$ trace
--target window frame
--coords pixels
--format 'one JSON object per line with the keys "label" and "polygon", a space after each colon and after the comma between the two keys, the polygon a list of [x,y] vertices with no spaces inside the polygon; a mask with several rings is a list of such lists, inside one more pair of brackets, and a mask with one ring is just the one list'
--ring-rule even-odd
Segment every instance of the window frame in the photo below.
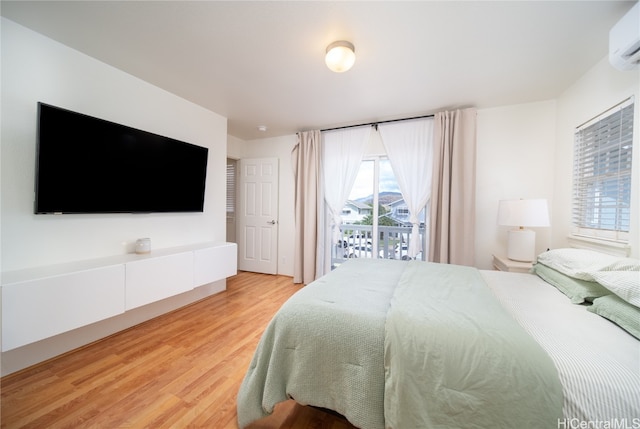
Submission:
{"label": "window frame", "polygon": [[[573,172],[571,215],[571,235],[576,238],[583,237],[594,240],[621,243],[628,243],[631,225],[631,196],[634,191],[632,179],[633,169],[633,152],[635,104],[633,96],[575,128],[574,137]],[[615,183],[615,194],[607,190],[607,184]],[[613,217],[607,217],[613,211]]]}

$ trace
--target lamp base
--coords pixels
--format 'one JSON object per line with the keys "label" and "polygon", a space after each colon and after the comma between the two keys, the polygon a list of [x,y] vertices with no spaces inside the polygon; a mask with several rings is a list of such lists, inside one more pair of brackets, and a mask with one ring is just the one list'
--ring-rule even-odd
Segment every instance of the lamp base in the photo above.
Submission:
{"label": "lamp base", "polygon": [[512,260],[523,262],[532,262],[535,258],[535,231],[524,229],[508,230],[507,257]]}

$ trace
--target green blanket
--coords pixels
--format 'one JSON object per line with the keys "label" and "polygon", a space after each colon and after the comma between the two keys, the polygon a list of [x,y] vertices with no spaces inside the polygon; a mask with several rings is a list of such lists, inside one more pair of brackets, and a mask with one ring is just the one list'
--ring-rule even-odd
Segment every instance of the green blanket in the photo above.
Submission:
{"label": "green blanket", "polygon": [[409,261],[354,259],[302,289],[285,303],[265,330],[238,394],[238,423],[241,428],[271,413],[277,403],[292,398],[302,404],[332,409],[345,416],[353,425],[364,429],[403,428],[504,427],[555,427],[562,410],[562,393],[554,366],[544,352],[502,308],[485,285],[478,271],[473,268]]}
{"label": "green blanket", "polygon": [[396,288],[387,317],[385,336],[385,419],[387,428],[554,428],[562,417],[563,395],[555,367],[549,356],[503,308],[485,284],[479,272],[474,268],[440,264],[409,262]]}
{"label": "green blanket", "polygon": [[384,429],[384,327],[387,312],[393,291],[405,267],[390,260],[353,259],[300,290],[283,305],[265,330],[239,392],[237,400],[238,420],[240,428],[273,412],[275,404],[293,397],[298,403],[332,409],[345,416],[357,427],[371,429]]}

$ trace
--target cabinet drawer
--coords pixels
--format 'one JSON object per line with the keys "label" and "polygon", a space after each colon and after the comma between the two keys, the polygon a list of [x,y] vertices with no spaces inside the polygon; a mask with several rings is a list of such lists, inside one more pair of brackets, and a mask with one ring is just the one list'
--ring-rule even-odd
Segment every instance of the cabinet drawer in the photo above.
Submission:
{"label": "cabinet drawer", "polygon": [[195,264],[194,268],[195,274],[195,287],[213,282],[233,276],[237,274],[237,248],[236,244],[227,244],[227,245],[203,249],[195,250]]}
{"label": "cabinet drawer", "polygon": [[130,262],[126,263],[126,311],[156,301],[191,290],[194,286],[193,261],[193,252],[182,253]]}
{"label": "cabinet drawer", "polygon": [[125,272],[124,265],[110,266],[21,282],[2,285],[2,351],[9,350],[123,313],[124,309]]}

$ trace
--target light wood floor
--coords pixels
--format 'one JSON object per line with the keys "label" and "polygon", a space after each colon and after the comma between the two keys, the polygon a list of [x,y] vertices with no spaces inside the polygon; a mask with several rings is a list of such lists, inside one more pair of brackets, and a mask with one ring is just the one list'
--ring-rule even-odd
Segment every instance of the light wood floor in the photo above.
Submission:
{"label": "light wood floor", "polygon": [[[261,334],[272,316],[284,301],[302,286],[293,284],[290,277],[266,275],[242,272],[228,280],[226,291],[184,308],[162,316],[63,356],[1,379],[1,427],[6,428],[204,428],[213,429],[236,428],[236,395]],[[301,428],[351,429],[355,428],[341,417],[289,401],[277,406],[273,415],[253,424],[251,429]]]}

